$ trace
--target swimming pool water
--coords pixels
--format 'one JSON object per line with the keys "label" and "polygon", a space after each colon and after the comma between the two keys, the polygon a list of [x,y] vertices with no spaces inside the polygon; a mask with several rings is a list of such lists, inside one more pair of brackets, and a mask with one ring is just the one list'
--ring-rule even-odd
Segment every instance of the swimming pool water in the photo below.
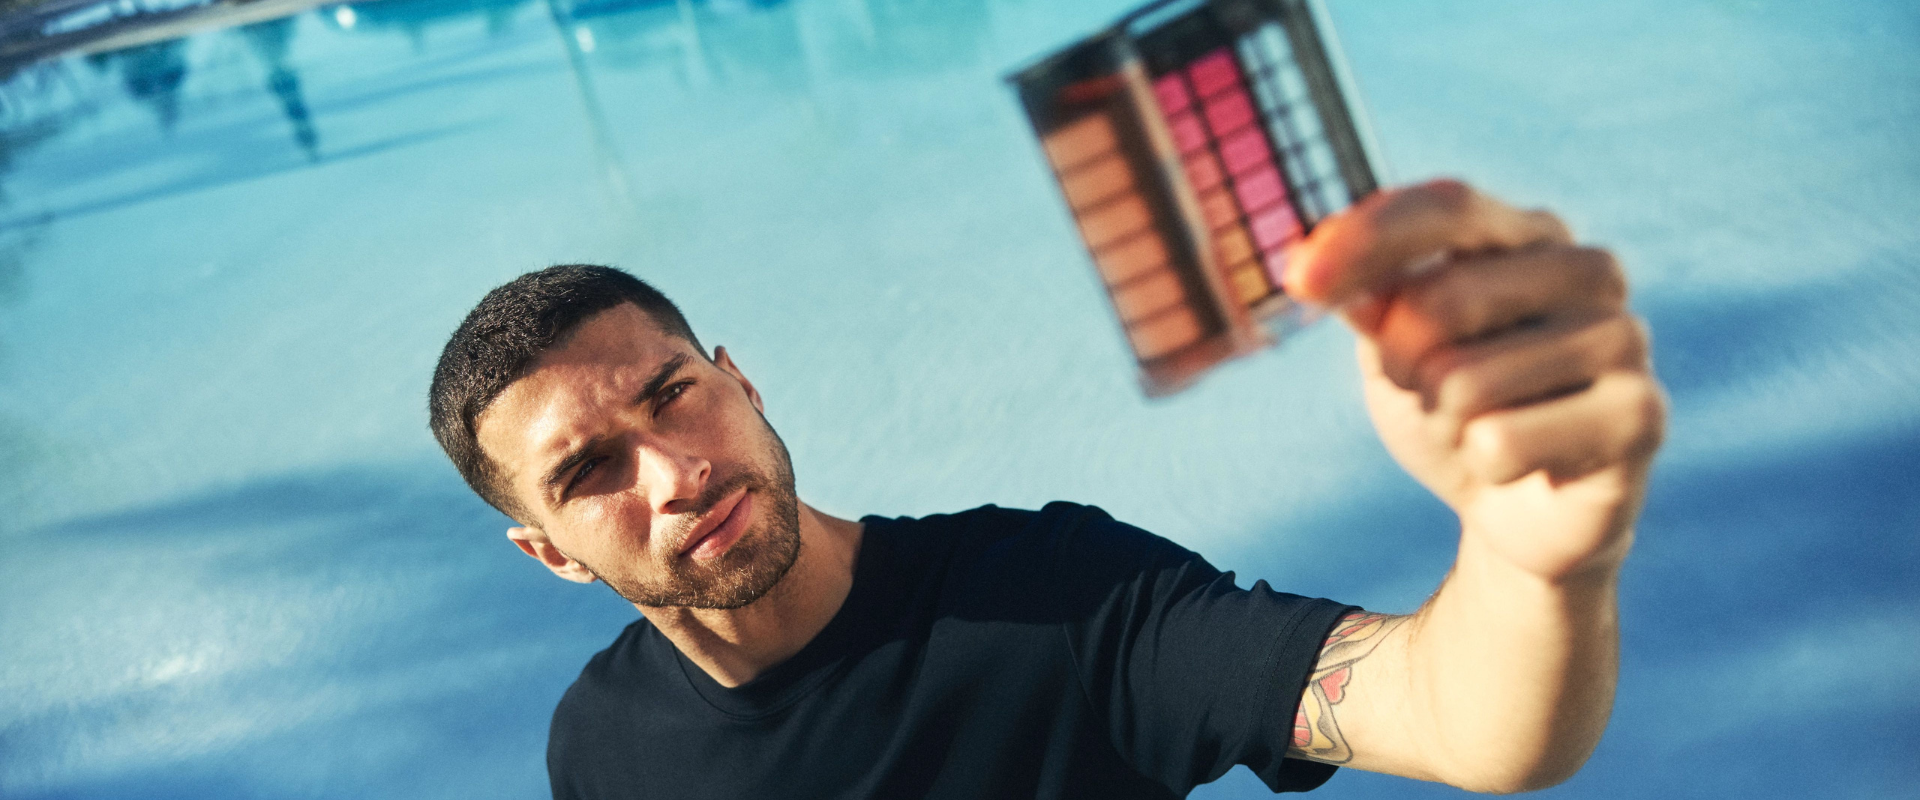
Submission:
{"label": "swimming pool water", "polygon": [[[7,83],[0,122],[0,503],[0,795],[11,797],[539,797],[547,712],[582,663],[634,615],[607,591],[557,582],[503,542],[504,521],[466,493],[425,432],[424,387],[444,337],[485,290],[529,268],[581,260],[631,268],[676,298],[707,342],[726,345],[764,394],[808,500],[840,515],[930,513],[980,505],[1088,501],[1288,590],[1404,612],[1434,587],[1451,558],[1447,517],[1386,459],[1360,409],[1348,335],[1325,324],[1163,402],[1140,397],[1118,329],[1003,75],[1126,9],[1106,0],[840,0],[544,3],[515,0],[379,0],[28,71]],[[1552,796],[1912,796],[1920,741],[1920,538],[1920,325],[1920,149],[1920,15],[1901,2],[1809,7],[1766,0],[1553,6],[1488,0],[1446,6],[1381,0],[1330,3],[1395,180],[1457,174],[1520,204],[1549,206],[1625,261],[1675,405],[1672,429],[1624,587],[1625,673],[1612,728],[1589,767]],[[1457,792],[1347,771],[1321,797],[1449,797]],[[1240,771],[1195,796],[1258,796],[1258,783]]]}

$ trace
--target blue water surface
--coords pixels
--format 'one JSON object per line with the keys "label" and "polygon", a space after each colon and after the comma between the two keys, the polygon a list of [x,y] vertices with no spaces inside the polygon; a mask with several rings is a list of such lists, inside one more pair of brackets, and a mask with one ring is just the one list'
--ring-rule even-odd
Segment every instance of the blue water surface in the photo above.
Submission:
{"label": "blue water surface", "polygon": [[[1407,612],[1439,583],[1454,547],[1450,517],[1391,463],[1364,418],[1347,332],[1325,324],[1162,402],[1144,400],[1100,288],[1002,74],[1127,10],[1120,0],[592,0],[381,0],[26,69],[0,95],[0,796],[11,798],[541,797],[547,714],[581,665],[635,615],[606,590],[558,582],[504,541],[505,520],[466,492],[425,431],[425,384],[444,338],[481,293],[524,270],[561,262],[615,263],[658,283],[756,381],[793,456],[803,498],[843,517],[1085,501],[1195,548],[1242,579]],[[1330,5],[1395,180],[1458,175],[1516,203],[1551,207],[1626,262],[1675,411],[1623,591],[1624,675],[1612,727],[1589,766],[1546,797],[1920,797],[1920,227],[1920,8],[1905,2],[1806,4],[1761,0],[1569,3],[1334,0]],[[1446,797],[1459,791],[1346,770],[1322,797]],[[1260,797],[1266,790],[1240,769],[1195,797]]]}

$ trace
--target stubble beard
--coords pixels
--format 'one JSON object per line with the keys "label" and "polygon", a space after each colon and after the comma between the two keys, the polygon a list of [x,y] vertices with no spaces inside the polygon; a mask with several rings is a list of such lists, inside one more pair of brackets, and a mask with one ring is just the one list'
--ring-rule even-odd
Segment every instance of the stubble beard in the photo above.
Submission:
{"label": "stubble beard", "polygon": [[710,511],[716,504],[744,486],[755,495],[756,505],[764,503],[762,525],[745,531],[725,553],[705,563],[670,555],[668,561],[656,565],[663,577],[649,581],[612,579],[589,566],[588,570],[626,601],[642,607],[730,610],[745,607],[771,591],[797,561],[801,546],[798,503],[789,454],[779,436],[762,420],[771,443],[768,453],[771,462],[711,484],[699,499],[700,516]]}

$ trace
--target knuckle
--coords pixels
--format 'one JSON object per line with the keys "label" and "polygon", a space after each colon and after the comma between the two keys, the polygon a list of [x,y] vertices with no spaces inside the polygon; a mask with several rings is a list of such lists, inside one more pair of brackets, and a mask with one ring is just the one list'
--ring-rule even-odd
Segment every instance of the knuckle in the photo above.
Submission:
{"label": "knuckle", "polygon": [[1426,318],[1450,340],[1470,334],[1479,327],[1475,319],[1476,303],[1471,302],[1472,293],[1466,283],[1466,270],[1443,270],[1408,287],[1407,294],[1418,314]]}
{"label": "knuckle", "polygon": [[1631,364],[1640,345],[1630,319],[1621,314],[1592,316],[1580,324],[1577,336],[1581,347],[1609,368]]}
{"label": "knuckle", "polygon": [[1436,347],[1444,343],[1442,328],[1435,323],[1435,319],[1412,298],[1402,297],[1391,304],[1383,317],[1377,338],[1386,371],[1403,388],[1411,388],[1417,379],[1414,371],[1420,361]]}
{"label": "knuckle", "polygon": [[1429,181],[1415,188],[1421,199],[1443,210],[1456,213],[1462,213],[1470,209],[1476,201],[1477,193],[1472,187],[1460,180],[1451,178],[1442,178]]}
{"label": "knuckle", "polygon": [[1482,416],[1469,421],[1462,431],[1462,447],[1467,457],[1480,466],[1480,470],[1499,480],[1523,471],[1524,466],[1515,446],[1515,432],[1499,416]]}
{"label": "knuckle", "polygon": [[1510,452],[1512,448],[1513,431],[1500,416],[1482,416],[1469,423],[1464,432],[1464,443],[1475,456],[1484,459],[1496,459]]}
{"label": "knuckle", "polygon": [[1664,438],[1666,420],[1668,412],[1668,403],[1665,393],[1650,379],[1640,381],[1641,393],[1637,407],[1642,433],[1641,442],[1643,446],[1650,450],[1657,447]]}
{"label": "knuckle", "polygon": [[1413,360],[1393,353],[1384,353],[1381,365],[1382,374],[1397,388],[1406,391],[1418,391],[1420,386]]}
{"label": "knuckle", "polygon": [[1572,261],[1579,271],[1585,288],[1591,294],[1616,304],[1625,302],[1628,290],[1624,271],[1614,254],[1604,248],[1588,247],[1580,247],[1572,249]]}
{"label": "knuckle", "polygon": [[1533,219],[1534,223],[1548,234],[1549,239],[1565,242],[1570,242],[1574,239],[1571,229],[1561,217],[1550,211],[1543,209],[1534,209],[1526,212]]}
{"label": "knuckle", "polygon": [[1650,363],[1653,338],[1649,325],[1642,319],[1636,316],[1630,316],[1635,336],[1639,343],[1646,358]]}
{"label": "knuckle", "polygon": [[1413,375],[1413,358],[1408,355],[1409,349],[1399,343],[1386,340],[1392,337],[1385,337],[1375,343],[1368,357],[1374,369],[1394,386],[1402,390],[1412,390],[1416,388],[1416,382]]}
{"label": "knuckle", "polygon": [[1624,315],[1616,320],[1615,326],[1619,331],[1618,336],[1621,343],[1621,360],[1623,364],[1637,369],[1649,363],[1650,351],[1650,344],[1645,327],[1639,320]]}
{"label": "knuckle", "polygon": [[1528,286],[1542,279],[1530,270],[1515,271],[1516,262],[1506,257],[1466,258],[1422,278],[1408,289],[1418,308],[1449,341],[1459,343],[1476,341],[1524,317],[1537,313]]}
{"label": "knuckle", "polygon": [[1633,457],[1642,457],[1651,454],[1664,440],[1667,403],[1664,393],[1653,380],[1644,376],[1636,376],[1623,388],[1620,412],[1625,433],[1623,450]]}
{"label": "knuckle", "polygon": [[1632,373],[1646,373],[1650,371],[1650,344],[1644,325],[1636,318],[1626,313],[1616,313],[1601,318],[1589,327],[1598,366],[1608,371],[1626,371]]}

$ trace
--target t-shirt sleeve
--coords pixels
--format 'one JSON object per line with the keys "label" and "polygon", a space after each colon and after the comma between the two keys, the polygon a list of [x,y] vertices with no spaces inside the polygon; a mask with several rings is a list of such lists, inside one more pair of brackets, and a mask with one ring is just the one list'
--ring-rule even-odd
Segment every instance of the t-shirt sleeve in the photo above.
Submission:
{"label": "t-shirt sleeve", "polygon": [[1245,764],[1274,791],[1304,791],[1322,785],[1336,770],[1331,765],[1286,758],[1297,705],[1324,639],[1348,605],[1273,591],[1263,580],[1244,590],[1198,555],[1151,533],[1117,522],[1098,508],[1052,504],[1041,514],[1045,524],[1056,525],[1059,586],[1070,613],[1063,625],[1079,678],[1096,715],[1103,720],[1122,759],[1178,795],[1216,779],[1236,764]]}

